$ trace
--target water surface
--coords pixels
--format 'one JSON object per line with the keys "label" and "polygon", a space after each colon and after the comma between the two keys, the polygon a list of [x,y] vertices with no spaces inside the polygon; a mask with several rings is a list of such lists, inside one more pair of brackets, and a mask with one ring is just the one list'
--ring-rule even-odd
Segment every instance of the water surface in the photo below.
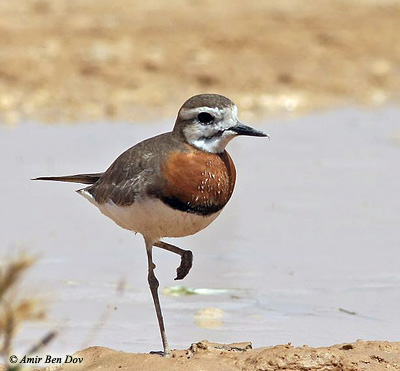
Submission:
{"label": "water surface", "polygon": [[[399,340],[400,274],[400,109],[391,107],[374,111],[351,109],[317,114],[287,121],[267,121],[253,125],[271,134],[271,141],[260,138],[238,138],[227,147],[237,165],[238,179],[233,197],[221,215],[209,228],[194,236],[170,241],[194,252],[194,266],[188,277],[179,283],[191,288],[221,289],[212,295],[160,296],[171,347],[184,347],[203,339],[218,342],[252,341],[255,347],[288,342],[320,346],[357,340]],[[29,181],[31,177],[103,171],[124,150],[142,139],[170,129],[171,121],[155,124],[91,124],[75,126],[27,124],[11,129],[0,127],[2,181],[0,187],[2,196],[0,245],[3,257],[23,248],[41,257],[24,288],[34,295],[40,295],[49,308],[48,321],[26,325],[18,337],[17,350],[22,353],[51,328],[61,329],[58,337],[48,348],[47,353],[65,355],[89,345],[100,345],[127,351],[145,351],[161,349],[157,324],[147,283],[146,256],[142,238],[118,227],[74,191],[79,185]],[[179,258],[163,251],[155,251],[156,273],[163,288],[178,284],[173,280]],[[219,315],[212,328],[205,328],[195,315],[205,308],[219,308]],[[121,282],[125,289],[123,294],[117,293]]]}

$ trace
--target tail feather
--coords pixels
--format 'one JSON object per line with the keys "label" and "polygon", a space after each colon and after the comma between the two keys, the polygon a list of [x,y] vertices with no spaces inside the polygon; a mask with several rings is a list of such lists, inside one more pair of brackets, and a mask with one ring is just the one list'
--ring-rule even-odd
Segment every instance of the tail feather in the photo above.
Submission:
{"label": "tail feather", "polygon": [[103,174],[104,173],[96,173],[94,174],[81,174],[66,176],[58,176],[40,177],[32,179],[33,180],[59,181],[62,182],[69,182],[85,184],[93,184],[98,181]]}

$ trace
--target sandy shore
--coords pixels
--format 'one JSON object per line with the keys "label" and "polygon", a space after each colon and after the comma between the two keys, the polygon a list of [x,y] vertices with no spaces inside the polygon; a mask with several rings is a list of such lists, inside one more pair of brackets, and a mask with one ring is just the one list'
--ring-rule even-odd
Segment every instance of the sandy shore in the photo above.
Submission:
{"label": "sandy shore", "polygon": [[178,105],[192,95],[204,92],[219,92],[232,98],[239,106],[244,117],[297,112],[349,102],[376,105],[399,100],[398,72],[400,68],[400,6],[397,0],[347,0],[306,2],[302,0],[270,1],[249,0],[244,3],[225,0],[219,2],[174,0],[170,1],[102,0],[79,1],[61,0],[20,0],[0,2],[1,51],[0,56],[0,119],[11,124],[31,120],[50,122],[108,120],[136,120],[145,117],[173,116]]}
{"label": "sandy shore", "polygon": [[322,348],[311,348],[307,346],[296,348],[290,345],[281,345],[273,347],[244,350],[247,345],[242,343],[225,346],[220,344],[215,344],[205,341],[193,345],[187,350],[174,351],[171,359],[163,359],[159,356],[142,354],[133,354],[118,352],[105,348],[96,347],[83,350],[74,356],[85,359],[81,366],[63,366],[59,370],[73,371],[102,369],[143,370],[197,370],[212,371],[216,370],[223,371],[244,370],[248,371],[305,370],[345,371],[364,370],[400,370],[400,343],[376,342],[358,342],[350,344],[345,344]]}
{"label": "sandy shore", "polygon": [[[289,344],[263,348],[251,349],[251,343],[219,344],[204,341],[191,345],[187,350],[173,350],[171,359],[166,359],[157,355],[128,353],[118,351],[102,347],[91,347],[75,353],[69,360],[70,364],[64,364],[58,367],[50,366],[39,370],[44,371],[71,371],[116,370],[134,371],[151,370],[178,371],[191,370],[200,371],[233,371],[237,370],[246,371],[276,371],[280,370],[303,371],[321,370],[328,371],[367,371],[400,370],[400,343],[395,343],[371,341],[334,345],[329,347],[313,348],[308,346],[294,347]],[[73,364],[72,358],[78,363]]]}

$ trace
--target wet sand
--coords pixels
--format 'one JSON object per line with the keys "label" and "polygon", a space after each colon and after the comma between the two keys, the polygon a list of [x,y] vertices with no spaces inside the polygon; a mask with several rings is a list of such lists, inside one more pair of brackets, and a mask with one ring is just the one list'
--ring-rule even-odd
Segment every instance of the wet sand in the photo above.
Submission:
{"label": "wet sand", "polygon": [[[349,109],[316,114],[292,120],[263,121],[252,125],[271,133],[271,141],[259,138],[237,138],[228,148],[237,166],[238,182],[233,198],[220,217],[207,229],[197,235],[174,241],[180,246],[194,252],[194,266],[188,277],[179,283],[194,290],[194,294],[174,296],[166,289],[161,297],[170,344],[173,348],[186,349],[189,344],[204,339],[221,343],[252,341],[254,348],[291,343],[295,346],[326,346],[363,340],[399,341],[400,328],[398,310],[400,303],[399,247],[400,175],[400,110],[394,106],[378,110]],[[129,352],[147,352],[161,349],[158,329],[146,280],[146,258],[142,239],[117,227],[84,199],[72,191],[78,187],[70,184],[31,182],[30,178],[41,175],[103,171],[120,152],[142,139],[171,128],[172,120],[151,124],[98,124],[74,126],[26,124],[13,128],[0,127],[0,147],[4,150],[0,160],[4,181],[0,183],[0,191],[3,195],[0,217],[3,226],[0,241],[3,254],[8,255],[22,247],[42,257],[23,288],[39,296],[49,307],[48,321],[30,324],[22,329],[15,344],[16,354],[21,357],[27,349],[49,330],[59,329],[58,337],[44,350],[45,354],[64,356],[93,345]],[[177,284],[173,279],[179,263],[175,256],[158,250],[155,260],[162,290]],[[94,353],[99,352],[106,358],[114,356],[110,350],[92,349],[85,352],[91,360]],[[372,353],[365,352],[369,363],[376,365],[379,358],[368,358],[383,346],[377,343]]]}

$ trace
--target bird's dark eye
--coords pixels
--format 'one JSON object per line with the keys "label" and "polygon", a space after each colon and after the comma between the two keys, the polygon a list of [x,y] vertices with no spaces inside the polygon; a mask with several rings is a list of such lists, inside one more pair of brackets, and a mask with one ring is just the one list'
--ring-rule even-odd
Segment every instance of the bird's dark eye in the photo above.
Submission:
{"label": "bird's dark eye", "polygon": [[203,123],[209,123],[213,121],[214,117],[210,114],[206,112],[200,112],[197,117],[200,122]]}

